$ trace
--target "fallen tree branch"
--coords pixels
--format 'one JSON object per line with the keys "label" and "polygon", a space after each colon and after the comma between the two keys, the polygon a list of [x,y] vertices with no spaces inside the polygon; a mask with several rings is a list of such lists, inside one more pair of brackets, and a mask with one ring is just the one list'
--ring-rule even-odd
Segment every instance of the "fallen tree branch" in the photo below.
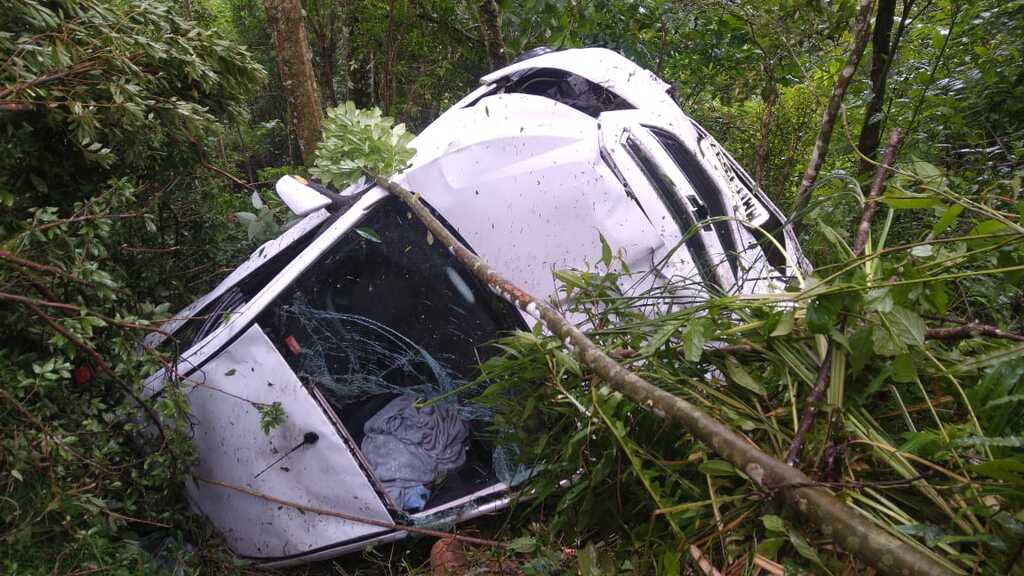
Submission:
{"label": "fallen tree branch", "polygon": [[[402,200],[424,224],[433,236],[444,244],[461,263],[499,295],[528,314],[542,320],[548,329],[574,351],[581,363],[610,386],[639,404],[678,424],[744,473],[756,484],[766,489],[774,485],[804,484],[812,481],[804,473],[767,454],[742,435],[693,404],[662,389],[624,368],[606,354],[573,324],[547,303],[528,294],[504,278],[459,242],[429,211],[416,195],[398,184],[376,177],[377,184]],[[830,491],[819,487],[802,487],[780,489],[779,494],[813,526],[820,528],[850,553],[886,574],[901,575],[947,575],[953,573],[945,565],[876,525],[865,516],[841,502]]]}
{"label": "fallen tree branch", "polygon": [[218,480],[209,479],[194,475],[195,480],[211,485],[218,486],[254,497],[298,510],[342,519],[351,522],[434,537],[445,539],[452,539],[472,544],[494,547],[508,547],[503,543],[498,541],[461,535],[409,525],[400,524],[367,518],[351,514],[309,506],[258,492],[245,487]]}
{"label": "fallen tree branch", "polygon": [[808,165],[802,178],[793,212],[794,215],[800,215],[809,203],[811,191],[826,157],[836,119],[846,91],[856,71],[869,39],[871,16],[874,0],[860,0],[859,6],[852,32],[853,36],[846,62],[838,77],[822,117],[821,127]]}

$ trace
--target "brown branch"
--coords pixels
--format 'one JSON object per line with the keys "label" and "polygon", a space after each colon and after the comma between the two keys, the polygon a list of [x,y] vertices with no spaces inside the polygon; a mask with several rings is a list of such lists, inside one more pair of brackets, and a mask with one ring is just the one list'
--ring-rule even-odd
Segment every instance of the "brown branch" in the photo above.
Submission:
{"label": "brown branch", "polygon": [[36,106],[35,104],[11,100],[0,100],[0,111],[9,112],[14,112],[33,110]]}
{"label": "brown branch", "polygon": [[164,446],[168,446],[167,439],[161,420],[155,409],[139,397],[114,371],[100,354],[92,347],[78,338],[67,329],[33,303],[26,303],[28,307],[48,325],[83,352],[87,354],[98,368],[109,375],[113,382],[141,408],[145,411],[154,424]]}
{"label": "brown branch", "polygon": [[134,246],[122,245],[120,249],[127,252],[144,253],[170,253],[179,250],[179,246],[175,246],[160,248],[138,247]]}
{"label": "brown branch", "polygon": [[[439,222],[419,200],[418,196],[395,183],[376,177],[377,184],[401,199],[424,224],[434,237],[445,245],[464,266],[499,295],[528,314],[541,319],[550,331],[574,351],[581,363],[610,386],[640,405],[651,409],[680,426],[746,474],[757,485],[764,486],[812,482],[804,473],[767,454],[734,429],[726,425],[695,405],[658,387],[620,365],[549,304],[528,294],[503,277],[459,242],[446,227]],[[950,574],[950,570],[936,560],[887,532],[836,498],[831,492],[819,487],[796,487],[781,490],[779,496],[795,508],[811,526],[828,529],[833,538],[848,552],[884,573],[905,576]]]}
{"label": "brown branch", "polygon": [[255,189],[250,183],[246,182],[209,162],[206,158],[205,153],[202,147],[192,136],[185,132],[181,132],[185,138],[193,147],[199,162],[203,167],[226,178],[231,181],[247,189]]}
{"label": "brown branch", "polygon": [[52,432],[23,405],[14,397],[8,392],[0,387],[0,395],[13,405],[18,412],[44,435],[52,440],[59,446],[81,460],[109,474],[113,473],[110,469],[99,463],[85,456],[66,444]]}
{"label": "brown branch", "polygon": [[817,406],[830,382],[829,373],[831,365],[832,343],[830,342],[819,368],[814,387],[806,400],[806,404],[800,418],[799,425],[785,458],[785,463],[790,466],[795,466],[799,460],[804,438],[811,426],[818,410]]}
{"label": "brown branch", "polygon": [[853,258],[859,257],[865,248],[872,218],[888,172],[889,167],[893,164],[902,136],[902,131],[897,127],[891,131],[884,153],[874,175],[868,196],[865,201],[861,219],[856,234],[853,249]]}
{"label": "brown branch", "polygon": [[[59,309],[76,313],[81,312],[81,307],[57,301],[52,295],[47,296],[51,300],[41,300],[21,295],[4,292],[0,292],[0,299],[30,305]],[[170,333],[161,329],[159,325],[140,324],[116,319],[92,311],[88,314],[108,323],[126,328],[158,333],[171,337]],[[31,279],[29,280],[37,290],[49,291]],[[203,314],[202,316],[191,316],[184,318],[187,320],[208,318]],[[163,320],[164,322],[176,319],[174,316]]]}
{"label": "brown branch", "polygon": [[35,299],[30,297],[4,292],[0,292],[0,300],[4,300],[26,304],[30,306],[42,306],[60,309],[75,312],[80,312],[80,307],[60,302]]}
{"label": "brown branch", "polygon": [[400,524],[357,516],[350,514],[306,505],[258,492],[245,487],[218,480],[209,479],[194,475],[195,480],[208,484],[218,486],[254,497],[298,510],[342,519],[351,522],[434,537],[444,539],[452,539],[472,544],[493,547],[508,547],[503,543],[498,541],[461,535],[409,525]]}
{"label": "brown branch", "polygon": [[100,219],[108,219],[113,220],[139,217],[144,215],[144,212],[129,212],[131,213],[109,214],[94,214],[78,216],[43,224],[33,230],[39,232],[52,228],[72,223]]}
{"label": "brown branch", "polygon": [[979,336],[985,336],[996,338],[1006,339],[1018,342],[1024,342],[1024,335],[1008,332],[1000,329],[994,326],[975,323],[969,323],[958,327],[944,328],[934,328],[926,330],[925,337],[930,339],[941,340],[960,340],[972,338]]}
{"label": "brown branch", "polygon": [[63,269],[57,267],[39,263],[17,256],[7,251],[0,250],[0,258],[18,266],[41,272],[45,272],[67,278],[79,284],[90,285],[92,283],[77,277]]}
{"label": "brown branch", "polygon": [[800,215],[809,203],[811,191],[827,155],[829,145],[838,113],[847,89],[856,71],[870,36],[870,20],[874,0],[860,0],[860,4],[853,28],[850,50],[844,67],[840,73],[822,117],[822,124],[808,165],[802,178],[793,212],[796,215]]}

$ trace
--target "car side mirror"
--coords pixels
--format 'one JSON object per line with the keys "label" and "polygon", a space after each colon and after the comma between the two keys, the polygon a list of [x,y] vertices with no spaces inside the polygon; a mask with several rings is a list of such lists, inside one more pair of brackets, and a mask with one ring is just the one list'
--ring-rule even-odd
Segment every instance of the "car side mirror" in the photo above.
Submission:
{"label": "car side mirror", "polygon": [[278,180],[275,187],[277,194],[284,204],[297,216],[304,216],[331,204],[331,199],[309,186],[307,181],[299,176],[289,176],[285,175]]}

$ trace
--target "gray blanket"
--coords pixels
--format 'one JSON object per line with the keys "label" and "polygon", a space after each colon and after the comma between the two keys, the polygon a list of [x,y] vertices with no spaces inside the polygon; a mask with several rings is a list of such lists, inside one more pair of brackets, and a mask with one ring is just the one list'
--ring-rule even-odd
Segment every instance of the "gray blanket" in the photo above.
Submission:
{"label": "gray blanket", "polygon": [[465,463],[469,427],[453,408],[442,405],[432,405],[417,410],[414,397],[401,396],[389,403],[365,423],[361,449],[376,476],[396,504],[404,510],[415,511],[423,508],[429,495],[429,484],[440,474],[458,469]]}

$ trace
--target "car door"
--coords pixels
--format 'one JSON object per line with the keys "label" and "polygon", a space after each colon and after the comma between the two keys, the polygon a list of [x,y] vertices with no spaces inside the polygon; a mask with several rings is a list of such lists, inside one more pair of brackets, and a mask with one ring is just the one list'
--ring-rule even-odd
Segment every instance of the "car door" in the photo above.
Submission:
{"label": "car door", "polygon": [[[186,383],[194,445],[199,459],[187,488],[191,501],[212,521],[238,555],[255,559],[278,560],[314,552],[330,546],[362,540],[389,531],[379,526],[304,511],[258,495],[266,495],[310,508],[334,511],[372,521],[388,523],[392,518],[351,448],[343,430],[330,420],[315,396],[299,380],[258,323],[253,324],[230,345],[190,375]],[[266,431],[261,428],[262,413],[278,404],[285,415],[279,427]],[[316,439],[313,443],[303,443],[312,433]]]}

